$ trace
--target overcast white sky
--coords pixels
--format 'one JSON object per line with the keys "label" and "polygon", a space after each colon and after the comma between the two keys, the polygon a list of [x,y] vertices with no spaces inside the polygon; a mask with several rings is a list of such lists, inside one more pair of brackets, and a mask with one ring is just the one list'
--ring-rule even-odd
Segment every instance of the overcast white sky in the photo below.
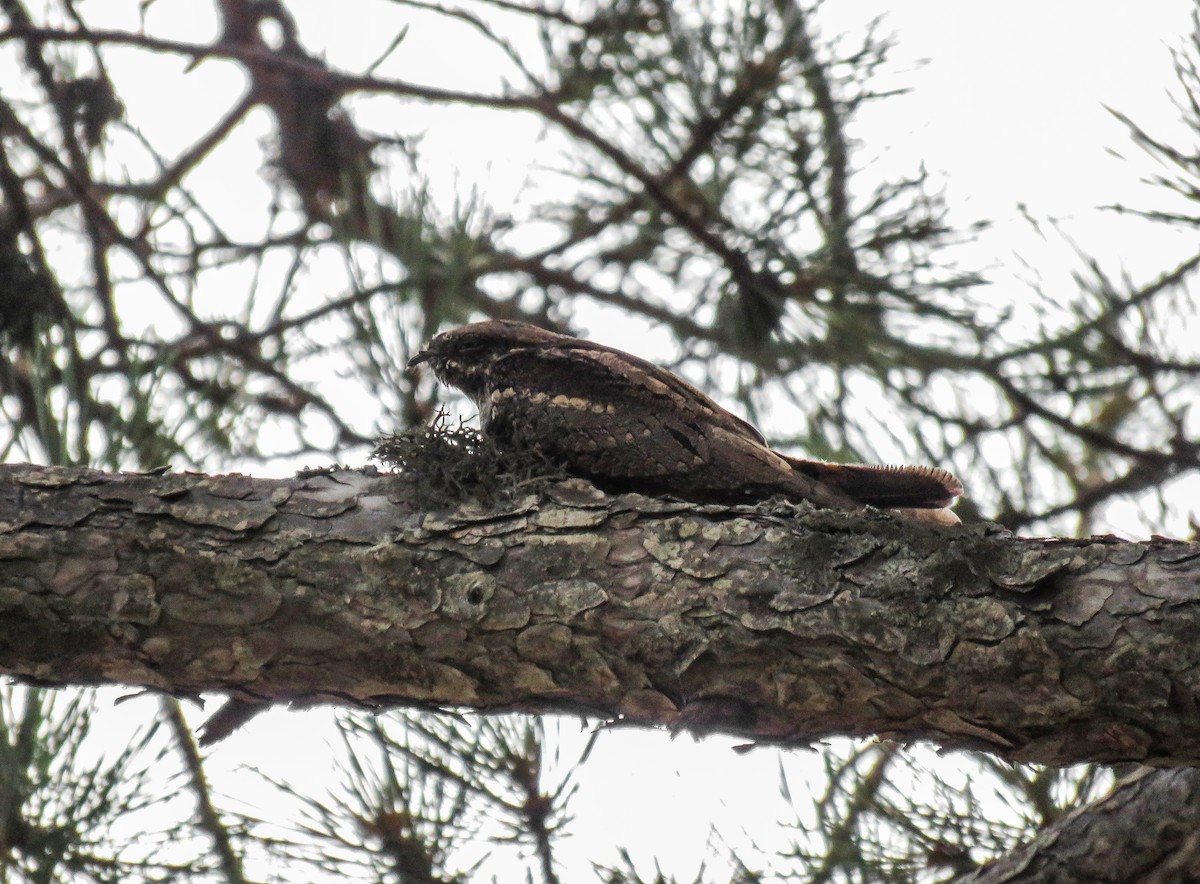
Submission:
{"label": "overcast white sky", "polygon": [[[1179,125],[1165,94],[1173,82],[1169,49],[1179,46],[1190,29],[1188,0],[1155,0],[1149,3],[1015,0],[1002,4],[938,0],[904,3],[861,0],[853,4],[828,2],[823,14],[830,30],[884,11],[900,38],[897,58],[930,60],[907,78],[915,93],[876,115],[877,137],[903,157],[920,158],[945,176],[949,199],[964,223],[984,216],[998,224],[979,241],[979,256],[1003,278],[1016,250],[1036,260],[1029,250],[1045,249],[1047,257],[1066,253],[1056,242],[1040,246],[1019,212],[1023,203],[1035,217],[1059,219],[1093,251],[1121,261],[1136,272],[1162,267],[1183,245],[1167,235],[1143,242],[1128,242],[1122,220],[1096,214],[1095,205],[1117,201],[1142,204],[1148,193],[1138,182],[1138,167],[1110,156],[1106,147],[1137,156],[1104,104],[1124,111],[1151,128]],[[576,831],[601,833],[604,843],[627,845],[638,859],[663,856],[669,870],[687,879],[700,861],[711,824],[732,841],[743,828],[760,836],[771,829],[778,810],[778,755],[769,749],[734,755],[727,740],[672,740],[665,734],[620,731],[603,738],[588,765]],[[264,715],[213,752],[214,775],[242,764],[304,777],[327,751],[320,713]],[[448,125],[429,133],[425,148],[459,184],[478,183],[502,190],[510,176],[522,177],[535,127],[487,134]],[[472,62],[414,29],[405,53],[424,81],[462,87],[481,86],[487,79]],[[330,40],[343,31],[347,41],[329,55],[361,58],[353,5],[310,2],[301,5]],[[579,837],[565,847],[577,863],[564,879],[587,878],[586,858],[613,858],[592,837]],[[588,329],[598,339],[636,349],[614,329]],[[786,764],[800,783],[807,756],[789,752]],[[175,94],[173,104],[194,122],[190,100]],[[180,38],[201,41],[207,38],[180,21]],[[143,78],[146,100],[157,100],[153,76]],[[392,27],[380,22],[380,39],[387,42]],[[162,119],[164,130],[181,123]]]}
{"label": "overcast white sky", "polygon": [[[979,243],[981,262],[997,264],[998,291],[1016,250],[1036,262],[1041,247],[1046,261],[1062,261],[1067,251],[1059,241],[1039,244],[1017,206],[1023,202],[1034,217],[1058,219],[1088,246],[1139,273],[1160,268],[1185,245],[1180,241],[1128,242],[1123,220],[1095,212],[1095,205],[1119,201],[1142,204],[1149,193],[1138,181],[1140,166],[1110,156],[1109,147],[1137,157],[1105,103],[1166,132],[1179,122],[1166,96],[1173,79],[1169,49],[1180,46],[1189,29],[1190,1],[1164,0],[1148,3],[1018,0],[1001,5],[925,0],[918,3],[827,3],[824,11],[833,30],[840,13],[861,21],[882,10],[901,38],[897,58],[929,60],[908,77],[914,93],[878,115],[878,138],[902,155],[925,159],[930,168],[945,173],[949,199],[963,222],[986,216],[998,223]],[[576,831],[601,833],[601,842],[626,845],[641,860],[672,857],[668,869],[687,879],[699,863],[711,825],[736,844],[742,830],[762,838],[780,812],[778,756],[770,749],[735,755],[728,740],[673,740],[663,733],[619,732],[602,739],[588,765]],[[520,176],[531,131],[491,134],[485,143],[449,128],[430,133],[428,147],[462,181],[503,182],[506,169]],[[277,713],[270,724],[253,725],[222,750],[235,758],[274,728],[296,735],[287,715]],[[594,837],[580,837],[565,845],[565,854],[581,864],[566,878],[587,873],[586,859],[598,855]],[[461,85],[480,82],[457,68],[460,58],[430,57]],[[786,765],[801,793],[807,761],[804,753],[788,753]],[[631,348],[619,330],[600,327],[588,329],[597,338]],[[426,71],[422,79],[437,82],[442,74]],[[280,745],[268,739],[274,756]]]}
{"label": "overcast white sky", "polygon": [[889,4],[888,21],[896,25],[903,53],[931,60],[916,76],[914,99],[926,127],[916,132],[921,152],[934,167],[946,169],[951,175],[954,199],[969,199],[981,214],[999,218],[1011,217],[1015,201],[1026,201],[1035,213],[1076,214],[1100,202],[1129,198],[1128,171],[1104,156],[1105,147],[1123,147],[1123,131],[1103,105],[1152,122],[1171,112],[1165,89],[1174,82],[1169,49],[1179,47],[1188,31],[1192,3],[1174,0],[1143,4],[1065,0],[1053,3],[1018,0],[1003,5],[927,0],[921,3]]}

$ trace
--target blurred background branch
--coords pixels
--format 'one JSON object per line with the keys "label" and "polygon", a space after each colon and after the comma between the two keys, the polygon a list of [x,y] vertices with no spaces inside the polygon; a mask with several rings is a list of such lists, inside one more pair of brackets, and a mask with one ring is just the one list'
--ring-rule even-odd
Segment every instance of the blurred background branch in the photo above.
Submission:
{"label": "blurred background branch", "polygon": [[[880,108],[904,107],[909,80],[885,21],[839,33],[823,3],[618,0],[614,3],[400,0],[356,6],[326,32],[312,10],[286,0],[221,0],[210,7],[156,0],[0,2],[0,447],[6,458],[115,468],[290,469],[309,460],[362,459],[378,434],[430,421],[438,394],[405,367],[414,349],[443,327],[485,317],[520,319],[601,338],[669,365],[771,431],[773,444],[810,457],[935,463],[959,474],[969,490],[959,514],[1027,532],[1141,531],[1194,520],[1198,465],[1197,250],[1138,277],[1033,214],[1028,226],[1073,272],[1053,275],[1032,264],[1026,284],[996,281],[971,245],[987,232],[987,218],[961,218],[941,175],[896,157],[880,139]],[[32,880],[119,880],[124,877],[242,880],[244,859],[362,880],[460,880],[485,871],[479,839],[506,844],[530,880],[554,881],[579,756],[550,766],[555,744],[540,722],[419,717],[345,721],[328,796],[277,781],[298,808],[298,829],[228,809],[170,705],[174,750],[161,749],[154,786],[129,771],[162,738],[154,728],[76,789],[71,760],[93,717],[89,700],[13,691],[2,711],[7,745],[0,785],[10,794],[0,840],[8,870]],[[816,801],[797,813],[795,846],[755,858],[715,832],[707,859],[748,881],[774,866],[818,880],[899,880],[964,873],[1097,792],[1107,776],[1009,768],[978,759],[958,781],[943,769],[925,776],[908,753],[878,745],[825,754]],[[1145,204],[1110,206],[1129,226],[1130,249],[1160,231],[1195,232],[1200,194],[1200,23],[1173,52],[1180,133],[1157,134],[1132,111],[1113,109],[1137,150],[1130,174],[1149,166]],[[177,788],[210,809],[186,824],[195,860],[148,858],[136,873],[87,828],[140,803],[116,797],[126,786],[162,796]],[[455,126],[465,147],[488,153],[515,129],[528,134],[515,181],[498,146],[488,181],[462,184],[435,131]],[[593,866],[608,881],[638,880],[640,866],[617,847]],[[463,61],[448,72],[421,69],[429,47]],[[64,806],[51,813],[33,799],[54,785]],[[138,843],[157,845],[183,829],[146,829]],[[104,783],[106,810],[80,810]],[[919,797],[896,783],[936,783]]]}

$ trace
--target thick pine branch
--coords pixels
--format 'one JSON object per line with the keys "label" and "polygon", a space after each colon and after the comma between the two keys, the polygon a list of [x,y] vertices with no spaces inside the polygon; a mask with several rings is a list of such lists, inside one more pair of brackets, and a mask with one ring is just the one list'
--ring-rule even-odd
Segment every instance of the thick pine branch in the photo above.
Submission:
{"label": "thick pine branch", "polygon": [[1083,884],[1124,884],[1131,881],[1149,884],[1196,881],[1200,875],[1200,771],[1190,767],[1167,770],[1140,769],[1116,785],[1110,794],[1063,817],[1060,821],[1042,830],[1033,840],[973,873],[954,879],[957,884],[1041,884],[1045,882],[1079,882]]}
{"label": "thick pine branch", "polygon": [[245,699],[325,700],[376,707],[411,704],[584,713],[701,732],[720,731],[766,742],[798,744],[835,734],[883,734],[1044,763],[1135,760],[1164,764],[1200,761],[1200,716],[1194,688],[1199,677],[1200,543],[1023,539],[991,527],[933,528],[875,513],[699,506],[632,495],[609,497],[575,481],[495,510],[472,503],[418,513],[403,477],[342,470],[279,481],[237,476],[107,474],[88,470],[13,466],[0,468],[0,671],[47,684],[128,683],[181,694],[229,689]]}

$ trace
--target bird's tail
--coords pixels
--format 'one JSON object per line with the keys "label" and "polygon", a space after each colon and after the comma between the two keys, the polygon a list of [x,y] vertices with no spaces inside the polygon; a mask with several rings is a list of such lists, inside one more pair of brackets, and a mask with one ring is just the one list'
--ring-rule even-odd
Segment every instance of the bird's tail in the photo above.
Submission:
{"label": "bird's tail", "polygon": [[836,464],[784,456],[793,469],[832,488],[859,503],[884,508],[938,509],[948,507],[964,491],[961,482],[949,472],[939,468],[923,466],[885,466]]}

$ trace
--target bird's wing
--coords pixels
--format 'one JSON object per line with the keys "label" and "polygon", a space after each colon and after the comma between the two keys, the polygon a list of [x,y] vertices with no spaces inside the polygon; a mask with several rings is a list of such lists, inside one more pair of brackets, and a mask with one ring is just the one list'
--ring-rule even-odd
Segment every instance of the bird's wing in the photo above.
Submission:
{"label": "bird's wing", "polygon": [[706,421],[710,421],[726,430],[764,445],[766,440],[755,427],[723,408],[698,389],[673,373],[641,358],[591,341],[580,340],[548,352],[574,356],[581,359],[594,361],[600,371],[612,378],[613,382],[642,390],[654,397],[660,397]]}
{"label": "bird's wing", "polygon": [[572,468],[595,476],[662,479],[694,473],[711,463],[711,441],[716,427],[761,446],[758,433],[689,385],[649,363],[606,348],[562,347],[517,349],[496,361],[491,370],[484,419],[486,432],[539,448]]}

